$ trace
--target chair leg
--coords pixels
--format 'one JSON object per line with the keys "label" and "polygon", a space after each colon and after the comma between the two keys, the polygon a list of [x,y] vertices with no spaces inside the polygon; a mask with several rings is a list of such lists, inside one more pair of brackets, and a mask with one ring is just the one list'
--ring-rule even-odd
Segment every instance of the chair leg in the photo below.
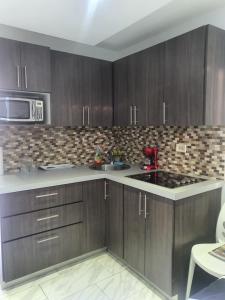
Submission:
{"label": "chair leg", "polygon": [[189,299],[192,285],[193,277],[195,269],[195,263],[192,257],[191,255],[189,269],[188,280],[187,285],[186,296],[186,300],[188,300]]}

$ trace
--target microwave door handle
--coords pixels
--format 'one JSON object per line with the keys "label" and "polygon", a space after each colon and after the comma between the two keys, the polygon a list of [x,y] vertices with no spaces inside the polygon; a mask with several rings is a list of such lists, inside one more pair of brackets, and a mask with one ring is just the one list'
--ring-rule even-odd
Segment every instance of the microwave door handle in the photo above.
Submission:
{"label": "microwave door handle", "polygon": [[31,101],[30,104],[30,119],[31,121],[35,121],[36,113],[35,101]]}

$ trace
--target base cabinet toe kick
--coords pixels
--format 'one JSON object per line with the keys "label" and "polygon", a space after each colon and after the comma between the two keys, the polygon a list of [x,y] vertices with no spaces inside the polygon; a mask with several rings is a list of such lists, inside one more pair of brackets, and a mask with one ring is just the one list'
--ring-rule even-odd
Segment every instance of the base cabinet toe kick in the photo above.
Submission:
{"label": "base cabinet toe kick", "polygon": [[221,188],[175,201],[130,187],[108,180],[99,179],[85,182],[5,194],[0,195],[1,253],[1,270],[2,286],[12,285],[41,273],[45,273],[57,266],[67,263],[107,248],[112,255],[123,262],[140,276],[170,299],[176,296],[180,300],[184,300],[191,248],[194,244],[214,241],[216,225],[221,203]]}

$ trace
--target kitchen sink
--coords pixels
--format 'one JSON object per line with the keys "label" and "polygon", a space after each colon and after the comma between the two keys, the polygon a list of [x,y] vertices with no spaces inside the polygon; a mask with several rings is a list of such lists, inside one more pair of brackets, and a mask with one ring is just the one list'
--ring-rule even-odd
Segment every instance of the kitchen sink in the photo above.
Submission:
{"label": "kitchen sink", "polygon": [[116,170],[116,171],[129,169],[130,167],[131,166],[127,164],[117,165],[107,164],[104,164],[100,165],[92,165],[88,167],[93,170],[105,171]]}

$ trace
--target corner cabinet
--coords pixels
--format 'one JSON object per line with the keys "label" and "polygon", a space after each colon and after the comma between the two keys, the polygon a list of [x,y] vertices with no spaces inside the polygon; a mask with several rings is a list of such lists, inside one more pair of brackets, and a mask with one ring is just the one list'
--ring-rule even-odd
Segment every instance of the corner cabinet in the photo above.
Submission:
{"label": "corner cabinet", "polygon": [[77,55],[56,51],[51,51],[52,85],[51,105],[52,109],[52,124],[58,126],[112,126],[112,63],[105,61]]}
{"label": "corner cabinet", "polygon": [[38,92],[50,92],[51,90],[50,61],[50,49],[47,47],[40,46],[21,42],[0,38],[0,89],[9,90],[23,91]]}
{"label": "corner cabinet", "polygon": [[225,30],[220,29],[210,25],[203,26],[162,43],[114,62],[114,115],[115,125],[169,125],[182,126],[205,125],[225,125],[225,93],[223,87],[225,83]]}

